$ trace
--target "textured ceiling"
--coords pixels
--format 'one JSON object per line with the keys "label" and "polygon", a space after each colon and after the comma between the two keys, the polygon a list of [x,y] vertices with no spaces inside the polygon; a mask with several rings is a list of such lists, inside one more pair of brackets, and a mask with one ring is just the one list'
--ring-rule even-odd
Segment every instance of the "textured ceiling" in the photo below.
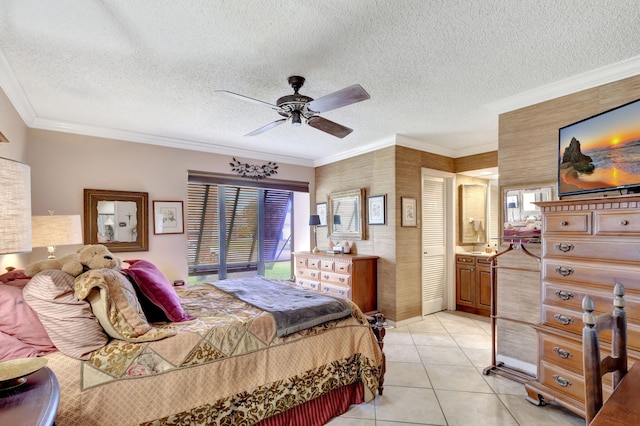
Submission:
{"label": "textured ceiling", "polygon": [[[640,3],[636,0],[584,0],[492,1],[434,0],[430,1],[310,0],[301,2],[265,0],[218,1],[0,0],[0,84],[29,126],[171,146],[312,165],[395,141],[454,157],[497,149],[497,113],[509,105],[518,107],[620,76],[640,74]],[[287,123],[255,137],[242,136],[281,117],[271,109],[213,92],[222,89],[271,103],[292,92],[286,81],[289,75],[300,75],[308,79],[300,92],[315,99],[355,83],[363,85],[372,99],[321,114],[326,118],[355,129],[347,138],[339,139],[304,125],[296,128]]]}

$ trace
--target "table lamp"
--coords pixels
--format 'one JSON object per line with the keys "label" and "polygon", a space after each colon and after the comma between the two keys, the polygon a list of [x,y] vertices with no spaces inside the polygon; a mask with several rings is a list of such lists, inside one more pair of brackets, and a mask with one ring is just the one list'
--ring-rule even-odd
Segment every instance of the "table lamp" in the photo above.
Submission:
{"label": "table lamp", "polygon": [[31,251],[31,217],[30,167],[22,163],[0,157],[0,255],[27,252]]}
{"label": "table lamp", "polygon": [[317,248],[317,226],[321,224],[319,215],[310,215],[309,220],[309,226],[313,226],[314,234],[314,247],[312,251],[313,253],[317,253],[321,251]]}

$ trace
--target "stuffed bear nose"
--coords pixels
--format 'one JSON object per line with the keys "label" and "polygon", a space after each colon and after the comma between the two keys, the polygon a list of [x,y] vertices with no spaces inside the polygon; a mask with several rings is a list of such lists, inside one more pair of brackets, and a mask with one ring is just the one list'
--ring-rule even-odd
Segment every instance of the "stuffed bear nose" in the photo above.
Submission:
{"label": "stuffed bear nose", "polygon": [[110,256],[104,256],[105,259],[109,260],[113,260],[114,259]]}

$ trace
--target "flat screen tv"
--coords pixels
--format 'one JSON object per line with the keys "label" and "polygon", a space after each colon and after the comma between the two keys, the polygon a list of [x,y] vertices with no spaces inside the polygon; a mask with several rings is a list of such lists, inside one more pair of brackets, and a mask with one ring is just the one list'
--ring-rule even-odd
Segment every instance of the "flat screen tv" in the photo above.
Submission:
{"label": "flat screen tv", "polygon": [[617,190],[631,193],[640,191],[640,99],[629,103],[559,129],[559,149],[558,196]]}

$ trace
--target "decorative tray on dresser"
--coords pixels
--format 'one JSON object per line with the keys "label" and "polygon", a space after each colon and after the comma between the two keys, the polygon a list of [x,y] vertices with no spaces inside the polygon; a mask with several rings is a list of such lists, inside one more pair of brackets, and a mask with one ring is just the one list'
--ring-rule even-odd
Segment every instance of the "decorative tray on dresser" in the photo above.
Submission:
{"label": "decorative tray on dresser", "polygon": [[377,264],[378,256],[343,254],[332,254],[304,252],[294,252],[295,262],[295,280],[296,284],[308,290],[345,298],[351,300],[365,313],[375,311],[377,302]]}
{"label": "decorative tray on dresser", "polygon": [[[624,284],[625,291],[625,308],[628,324],[629,365],[640,357],[640,194],[616,197],[538,202],[543,214],[540,324],[535,327],[538,337],[538,379],[526,383],[527,400],[537,405],[554,402],[584,417],[584,383],[582,363],[582,298],[588,294],[594,299],[597,315],[613,310],[613,288],[616,283]],[[605,399],[611,394],[610,373],[605,379]],[[610,332],[603,332],[601,338],[605,342],[610,342]],[[603,343],[603,351],[605,355],[610,349],[609,344]]]}

